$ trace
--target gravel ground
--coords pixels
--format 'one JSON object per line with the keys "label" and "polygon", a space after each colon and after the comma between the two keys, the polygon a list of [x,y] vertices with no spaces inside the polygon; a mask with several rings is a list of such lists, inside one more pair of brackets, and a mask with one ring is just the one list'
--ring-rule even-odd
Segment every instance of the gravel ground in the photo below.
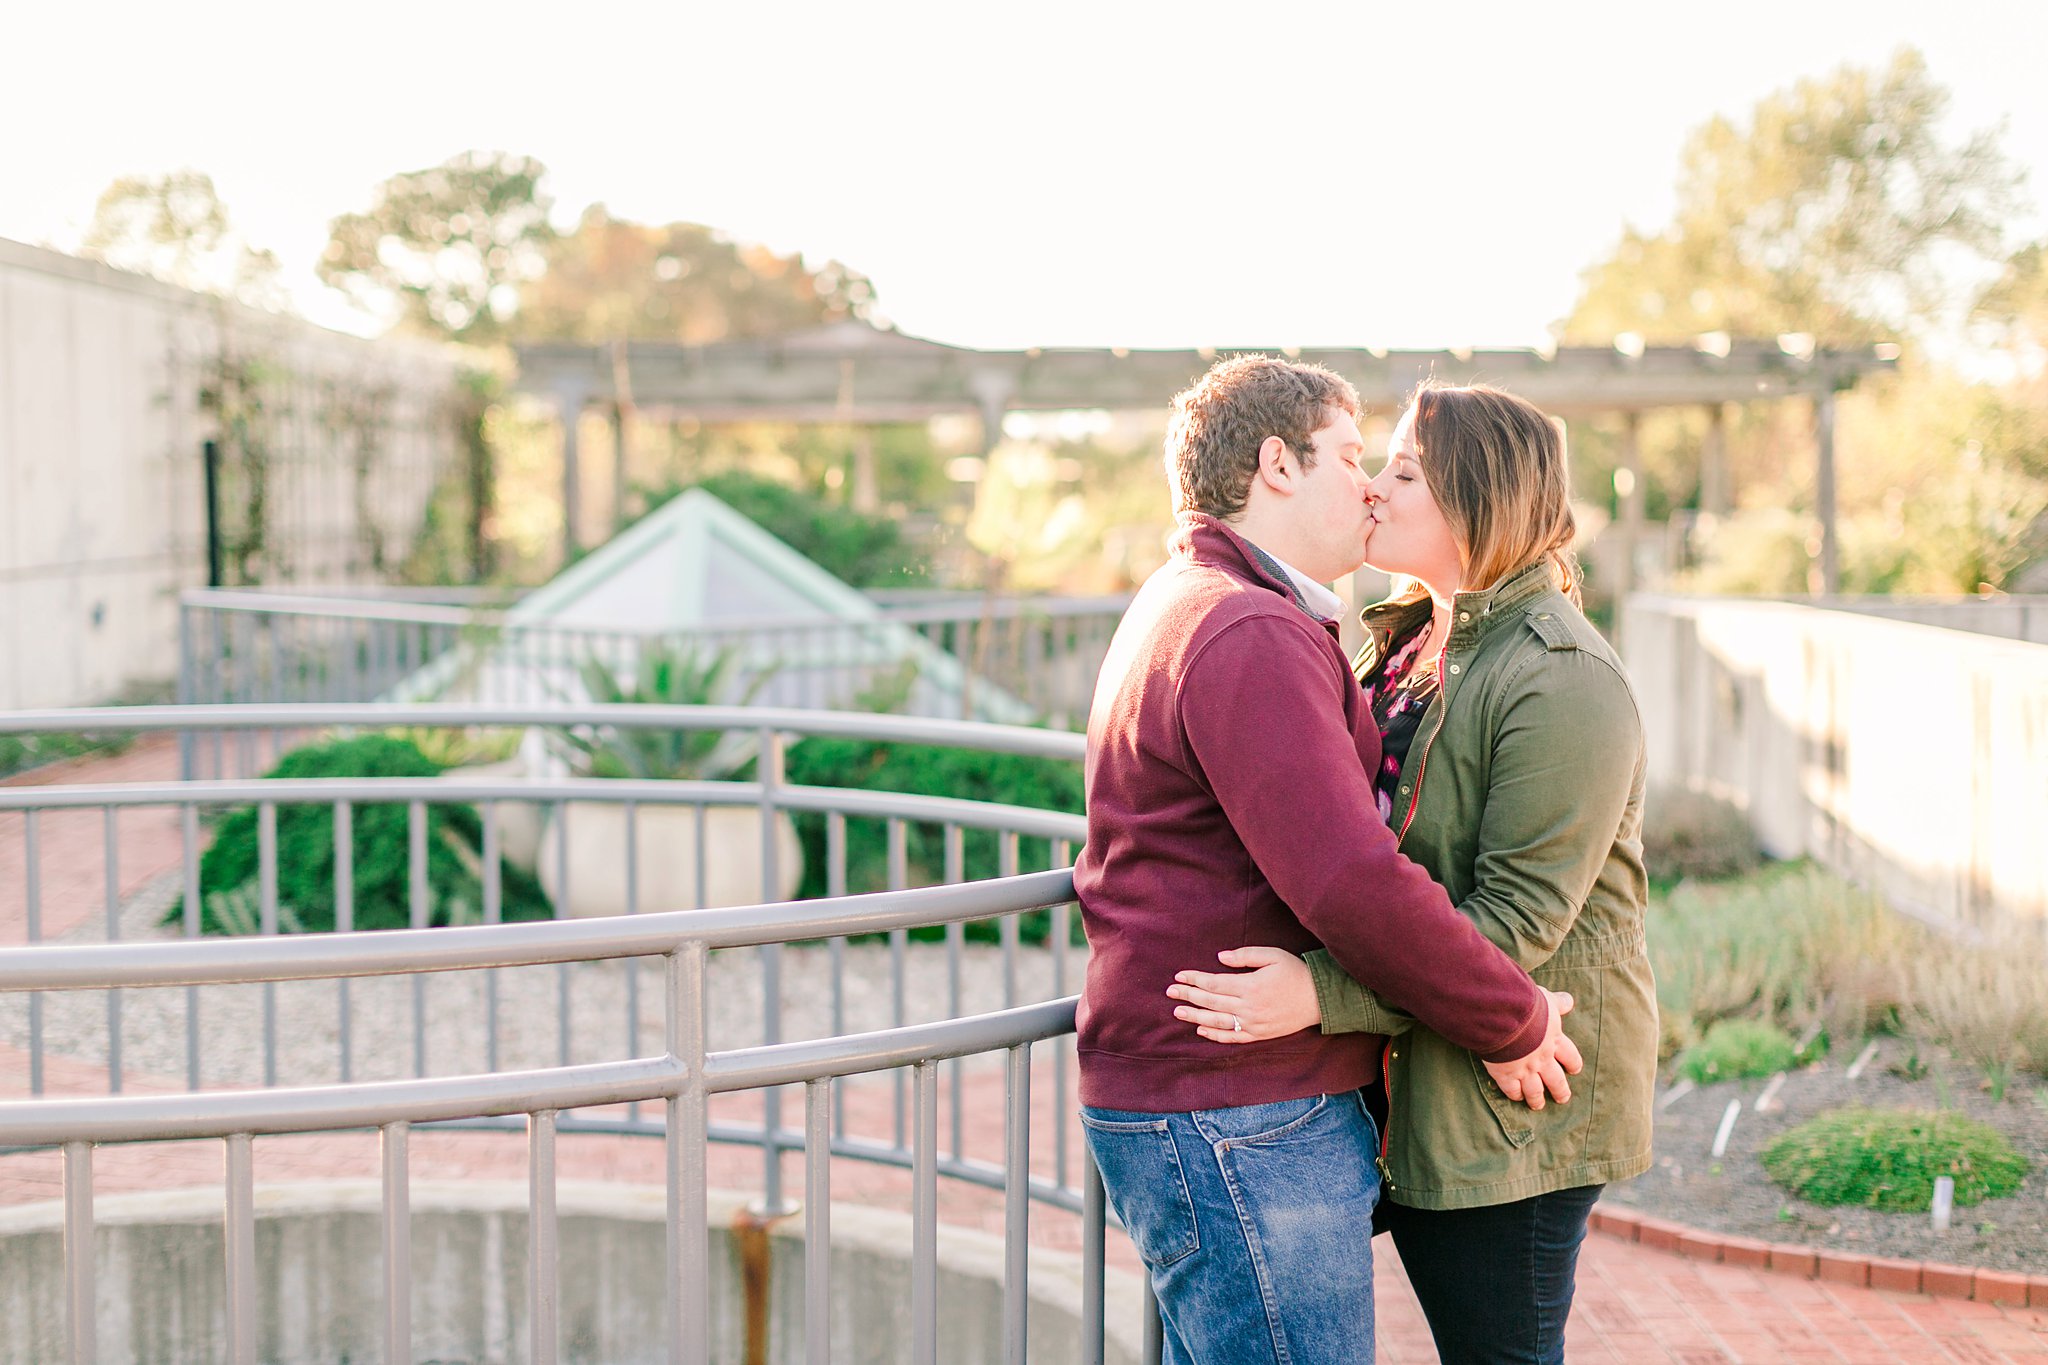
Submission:
{"label": "gravel ground", "polygon": [[[2048,1273],[2048,1090],[2038,1077],[2022,1075],[1997,1103],[1983,1087],[1980,1072],[1935,1048],[1903,1038],[1887,1038],[1856,1081],[1845,1074],[1855,1052],[1847,1052],[1786,1076],[1772,1109],[1758,1114],[1753,1103],[1768,1083],[1762,1080],[1728,1081],[1698,1088],[1658,1111],[1655,1136],[1656,1165],[1642,1177],[1610,1188],[1606,1200],[1692,1226],[1769,1240],[1879,1256]],[[1825,1110],[1849,1104],[1880,1108],[1957,1109],[2002,1131],[2033,1166],[2017,1194],[1956,1210],[1948,1234],[1935,1235],[1929,1215],[1813,1205],[1788,1194],[1767,1177],[1758,1155],[1773,1137]],[[1744,1104],[1723,1159],[1711,1157],[1713,1138],[1731,1099]],[[1911,1079],[1904,1064],[1916,1050],[1925,1072]]]}
{"label": "gravel ground", "polygon": [[[347,983],[352,1080],[413,1076],[416,1001],[423,1004],[427,1075],[471,1074],[487,1070],[484,1023],[492,980],[498,998],[498,1068],[504,1070],[555,1066],[564,1060],[561,999],[569,996],[567,1061],[582,1063],[661,1053],[665,988],[660,959],[637,960],[356,979]],[[277,983],[277,1076],[286,1085],[327,1084],[340,1079],[341,982]],[[261,1085],[264,1075],[263,986],[211,986],[198,989],[203,1085]],[[187,1064],[188,991],[176,986],[119,991],[123,1071],[182,1084]],[[762,1042],[762,951],[743,949],[713,953],[708,973],[710,1047],[716,1051]],[[823,944],[782,949],[782,1038],[792,1040],[833,1034],[830,952]],[[108,1040],[107,991],[49,992],[43,996],[43,1043],[49,1054],[103,1066]],[[890,947],[885,943],[857,943],[844,947],[844,1032],[886,1029],[894,1022]],[[915,943],[906,955],[904,1023],[946,1018],[949,997],[945,945]],[[960,998],[967,1012],[999,1008],[1004,1000],[1004,962],[999,946],[969,943],[962,954]],[[121,909],[123,939],[164,941],[180,934],[156,923],[178,897],[178,874],[170,874],[131,896]],[[1016,957],[1018,1003],[1054,997],[1052,953],[1026,947]],[[0,1043],[29,1046],[28,996],[0,993]],[[1079,990],[1087,950],[1077,946],[1068,955],[1066,992]],[[99,942],[105,934],[96,916],[62,941]],[[638,1037],[631,1036],[636,968]]]}

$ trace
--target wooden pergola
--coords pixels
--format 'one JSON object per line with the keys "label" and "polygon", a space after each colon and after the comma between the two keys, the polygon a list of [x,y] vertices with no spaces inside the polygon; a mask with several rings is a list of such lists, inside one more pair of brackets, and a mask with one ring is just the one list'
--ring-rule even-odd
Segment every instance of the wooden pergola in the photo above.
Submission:
{"label": "wooden pergola", "polygon": [[519,390],[552,401],[561,420],[565,463],[565,522],[575,525],[578,452],[576,417],[596,405],[621,424],[628,410],[657,411],[706,423],[769,420],[865,425],[919,421],[943,414],[974,413],[981,419],[984,449],[993,448],[1008,411],[1158,410],[1221,355],[1255,350],[1321,364],[1349,379],[1374,408],[1396,406],[1423,378],[1499,384],[1570,420],[1617,413],[1623,421],[1621,528],[1633,547],[1643,528],[1643,490],[1637,429],[1645,411],[1691,407],[1707,412],[1708,436],[1701,453],[1703,511],[1726,511],[1723,433],[1728,404],[1803,398],[1812,404],[1821,585],[1831,593],[1840,586],[1835,505],[1834,397],[1870,373],[1896,365],[1897,346],[1817,350],[1804,338],[1736,339],[1716,334],[1684,346],[1628,344],[1527,349],[1413,351],[1348,348],[1233,347],[1172,350],[1034,348],[1018,351],[984,351],[938,343],[850,321],[777,337],[690,346],[644,343],[601,346],[549,343],[518,346]]}

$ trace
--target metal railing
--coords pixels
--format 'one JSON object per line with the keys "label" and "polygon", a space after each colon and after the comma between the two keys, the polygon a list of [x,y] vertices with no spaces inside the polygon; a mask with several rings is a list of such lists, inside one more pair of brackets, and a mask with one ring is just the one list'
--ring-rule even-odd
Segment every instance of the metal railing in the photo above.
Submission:
{"label": "metal railing", "polygon": [[[1003,1191],[1005,1358],[1023,1359],[1030,1202],[1083,1214],[1083,1339],[1091,1359],[1103,1355],[1103,1199],[1082,1147],[1056,1117],[1051,1177],[1031,1173],[1032,1045],[1048,1048],[1056,1116],[1067,1111],[1072,1022],[1070,851],[1084,831],[1079,816],[946,798],[792,785],[782,778],[792,736],[965,747],[1067,760],[1081,756],[1080,736],[1051,731],[879,716],[741,708],[625,707],[538,708],[359,706],[129,708],[0,716],[0,732],[71,730],[245,736],[279,749],[298,736],[393,727],[571,726],[752,731],[759,746],[756,780],[744,782],[498,781],[419,779],[239,780],[0,788],[0,821],[19,822],[26,945],[0,949],[0,992],[26,992],[30,1097],[0,1101],[0,1148],[61,1147],[65,1158],[65,1264],[72,1360],[93,1360],[92,1165],[95,1144],[177,1138],[224,1144],[230,1360],[257,1358],[252,1137],[372,1127],[382,1133],[386,1359],[409,1359],[408,1135],[415,1124],[522,1127],[529,1137],[532,1360],[556,1359],[554,1168],[558,1134],[595,1131],[662,1138],[667,1148],[670,1356],[679,1362],[708,1360],[706,1146],[715,1140],[760,1146],[762,1208],[783,1214],[782,1154],[803,1152],[807,1358],[829,1360],[831,1155],[908,1167],[912,1189],[911,1358],[936,1359],[936,1179],[941,1175]],[[779,884],[785,812],[824,821],[825,899],[681,910],[702,888],[642,887],[634,830],[661,806],[705,812],[735,805],[758,813],[761,887]],[[43,943],[42,843],[48,821],[70,819],[69,858],[86,853],[75,812],[98,812],[107,938],[122,934],[122,815],[173,813],[178,856],[165,872],[177,940]],[[627,914],[565,922],[571,860],[556,863],[552,922],[505,922],[502,814],[515,804],[543,806],[562,832],[575,811],[615,809],[625,818]],[[257,935],[202,941],[201,814],[242,806],[258,813]],[[332,820],[335,933],[280,933],[279,816],[310,806]],[[183,987],[186,1093],[124,1095],[124,990]],[[405,807],[408,929],[351,933],[359,808]],[[53,1094],[44,1070],[46,992],[105,991],[106,1095]],[[427,811],[476,804],[482,812],[481,923],[433,928]],[[200,990],[237,984],[262,991],[260,1085],[208,1091]],[[411,984],[411,1074],[365,1079],[351,1042],[350,983],[383,976]],[[500,1046],[500,977],[552,967],[557,1040],[547,1065],[510,1065]],[[483,1066],[451,1072],[430,1065],[428,978],[482,976]],[[754,954],[761,1001],[760,1032],[737,1047],[715,1047],[707,981],[739,949]],[[829,980],[829,1009],[802,1038],[785,1039],[784,946],[820,939]],[[1003,1060],[1002,1160],[968,1153],[963,1064],[986,1053]],[[625,1020],[606,1042],[572,1039],[579,972],[622,962]],[[314,982],[335,993],[337,1053],[323,1072],[279,1009],[279,991]],[[1000,950],[1000,1009],[967,1014],[966,927],[993,919]],[[910,1018],[911,930],[943,926],[944,945],[918,945],[918,959],[944,958],[945,1008],[939,1019]],[[888,1016],[880,1029],[848,1030],[849,955],[856,948],[888,979]],[[838,1089],[885,1074],[894,1089],[884,1133],[854,1131]],[[888,889],[848,896],[850,831],[881,832]],[[639,980],[645,959],[660,960],[662,1053],[650,1056],[640,1042]],[[712,1096],[758,1092],[760,1122],[712,1121]],[[993,839],[997,876],[967,881],[969,837]],[[917,831],[944,854],[916,887],[908,851]],[[804,1086],[802,1130],[783,1127],[780,1086]],[[1038,911],[1048,923],[1045,949],[1026,953],[1018,919]],[[1019,870],[1025,839],[1047,852],[1045,871]],[[941,1071],[946,1072],[951,1141],[940,1144]],[[1027,1001],[1029,965],[1051,998]],[[885,935],[886,957],[853,940]]]}
{"label": "metal railing", "polygon": [[[189,590],[181,598],[178,699],[187,703],[348,702],[389,698],[519,704],[583,700],[575,679],[589,659],[625,674],[649,645],[734,651],[746,667],[769,673],[763,704],[813,708],[851,705],[860,695],[900,684],[906,710],[926,716],[1048,721],[1064,728],[1086,715],[1095,676],[1129,597],[1027,598],[951,594],[883,604],[873,619],[799,616],[708,622],[683,632],[611,629],[529,619],[504,610],[385,599],[277,595],[241,590]],[[922,665],[923,676],[898,677],[906,658]]]}

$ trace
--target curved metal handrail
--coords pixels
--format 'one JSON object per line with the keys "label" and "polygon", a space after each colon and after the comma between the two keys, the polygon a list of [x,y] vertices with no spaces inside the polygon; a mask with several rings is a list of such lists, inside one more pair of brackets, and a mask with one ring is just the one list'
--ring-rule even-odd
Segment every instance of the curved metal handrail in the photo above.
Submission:
{"label": "curved metal handrail", "polygon": [[1063,868],[983,881],[827,899],[589,919],[548,920],[328,934],[291,934],[197,940],[38,945],[0,949],[0,990],[72,990],[185,985],[248,984],[538,965],[665,955],[693,942],[708,948],[748,947],[965,922],[1065,904],[1072,900],[1072,872]]}
{"label": "curved metal handrail", "polygon": [[624,729],[748,730],[973,749],[1079,761],[1085,753],[1085,737],[1072,732],[1012,725],[851,712],[759,707],[604,704],[542,706],[408,703],[279,703],[53,709],[0,713],[0,733],[49,732],[135,733],[177,731],[300,730],[339,727],[564,727],[601,725]]}

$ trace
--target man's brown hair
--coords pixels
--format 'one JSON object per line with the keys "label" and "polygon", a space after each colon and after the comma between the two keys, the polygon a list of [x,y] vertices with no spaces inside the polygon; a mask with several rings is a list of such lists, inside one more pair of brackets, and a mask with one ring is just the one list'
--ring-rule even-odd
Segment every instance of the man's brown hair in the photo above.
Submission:
{"label": "man's brown hair", "polygon": [[1296,454],[1304,470],[1314,466],[1312,436],[1329,422],[1328,409],[1335,408],[1356,418],[1361,413],[1357,392],[1347,380],[1322,367],[1253,354],[1220,359],[1206,374],[1174,398],[1165,446],[1165,463],[1176,511],[1197,511],[1225,519],[1242,512],[1259,462],[1259,448],[1268,437],[1279,436]]}
{"label": "man's brown hair", "polygon": [[1452,387],[1427,382],[1414,394],[1414,437],[1428,486],[1465,558],[1463,589],[1482,592],[1540,559],[1548,562],[1560,587],[1577,603],[1580,596],[1580,574],[1571,548],[1576,526],[1569,502],[1569,478],[1563,425],[1521,397],[1487,386]]}

